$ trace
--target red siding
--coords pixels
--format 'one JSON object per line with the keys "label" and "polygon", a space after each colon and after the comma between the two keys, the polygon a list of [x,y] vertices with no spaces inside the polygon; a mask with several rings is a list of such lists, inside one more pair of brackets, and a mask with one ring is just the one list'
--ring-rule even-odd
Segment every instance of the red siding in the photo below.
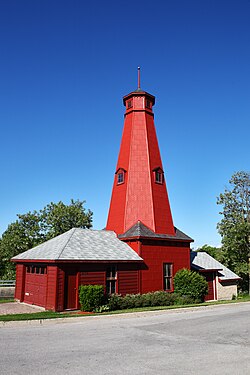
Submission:
{"label": "red siding", "polygon": [[21,302],[23,302],[24,296],[25,277],[25,266],[21,264],[17,264],[16,267],[16,281],[15,294],[15,298],[19,300]]}
{"label": "red siding", "polygon": [[163,263],[173,263],[173,277],[179,269],[185,268],[190,269],[190,250],[189,245],[182,246],[179,244],[174,245],[170,243],[157,243],[152,241],[151,243],[146,244],[142,244],[141,249],[141,256],[144,260],[147,269],[141,271],[141,280],[142,286],[141,293],[144,293],[163,289]]}
{"label": "red siding", "polygon": [[65,273],[62,269],[58,268],[58,275],[57,280],[58,284],[57,289],[57,302],[56,311],[63,311],[64,309],[64,294],[65,294],[64,290],[65,284]]}
{"label": "red siding", "polygon": [[106,275],[104,271],[100,272],[81,272],[80,275],[80,285],[103,285],[105,288],[106,280]]}
{"label": "red siding", "polygon": [[55,266],[48,266],[47,269],[47,294],[46,309],[56,311],[57,290],[57,267]]}
{"label": "red siding", "polygon": [[118,293],[123,295],[128,294],[135,294],[139,293],[139,286],[138,271],[133,271],[129,270],[131,271],[118,271]]}

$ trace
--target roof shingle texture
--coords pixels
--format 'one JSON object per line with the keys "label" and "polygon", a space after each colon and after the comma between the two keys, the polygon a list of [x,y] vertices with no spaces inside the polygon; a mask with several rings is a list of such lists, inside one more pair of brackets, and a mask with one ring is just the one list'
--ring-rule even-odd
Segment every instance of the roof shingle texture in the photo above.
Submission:
{"label": "roof shingle texture", "polygon": [[175,226],[175,235],[161,234],[156,233],[146,226],[140,221],[139,221],[135,224],[129,229],[124,233],[117,236],[121,239],[125,238],[142,237],[147,238],[145,237],[152,238],[166,239],[175,240],[180,240],[193,241],[192,238],[191,238],[177,228]]}
{"label": "roof shingle texture", "polygon": [[26,251],[12,258],[14,260],[26,260],[30,259],[35,260],[78,260],[85,261],[83,260],[118,261],[142,261],[142,258],[125,243],[119,240],[113,231],[84,229],[78,228],[74,228],[66,232],[29,250]]}
{"label": "roof shingle texture", "polygon": [[208,254],[205,252],[199,252],[191,251],[190,255],[191,261],[191,267],[198,270],[218,270],[218,275],[221,281],[222,280],[229,280],[240,279],[240,277],[225,266],[216,260]]}

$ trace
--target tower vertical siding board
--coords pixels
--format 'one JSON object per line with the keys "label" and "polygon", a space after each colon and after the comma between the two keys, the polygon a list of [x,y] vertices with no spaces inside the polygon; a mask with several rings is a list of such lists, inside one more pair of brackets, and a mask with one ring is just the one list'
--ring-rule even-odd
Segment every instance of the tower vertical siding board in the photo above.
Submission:
{"label": "tower vertical siding board", "polygon": [[190,269],[190,252],[189,243],[185,246],[175,246],[159,245],[157,246],[153,245],[148,245],[142,244],[142,256],[146,265],[148,268],[148,270],[141,270],[142,284],[142,293],[145,293],[153,291],[162,290],[163,288],[163,263],[173,263],[173,277],[178,270],[184,268]]}
{"label": "tower vertical siding board", "polygon": [[47,294],[46,307],[44,307],[48,310],[56,311],[56,304],[55,302],[57,298],[57,266],[49,266],[48,264],[47,271]]}
{"label": "tower vertical siding board", "polygon": [[116,171],[120,168],[122,168],[126,171],[125,174],[125,183],[117,185],[117,177],[115,174],[114,180],[111,199],[109,212],[106,229],[109,230],[113,230],[117,233],[124,233],[124,222],[125,214],[126,196],[128,180],[129,159],[130,155],[131,129],[132,131],[132,116],[129,116],[125,121],[122,137],[119,156],[118,159]]}
{"label": "tower vertical siding board", "polygon": [[15,295],[15,299],[17,299],[21,302],[23,302],[24,298],[25,279],[25,266],[21,264],[17,264],[16,267],[16,280]]}
{"label": "tower vertical siding board", "polygon": [[154,178],[154,174],[153,169],[159,168],[163,169],[158,143],[153,117],[146,113],[147,131],[148,147],[149,151],[150,167],[151,178],[152,192],[154,212],[155,224],[155,233],[165,233],[170,235],[174,235],[174,228],[170,206],[166,186],[165,177],[163,184],[155,183]]}

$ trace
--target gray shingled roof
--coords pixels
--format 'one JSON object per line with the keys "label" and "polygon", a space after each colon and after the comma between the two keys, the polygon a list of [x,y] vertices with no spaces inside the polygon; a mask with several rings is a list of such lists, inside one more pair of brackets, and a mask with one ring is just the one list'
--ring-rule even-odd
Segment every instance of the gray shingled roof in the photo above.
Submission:
{"label": "gray shingled roof", "polygon": [[188,236],[177,228],[175,226],[175,235],[162,234],[158,234],[154,232],[140,221],[139,221],[135,224],[129,229],[124,233],[117,236],[121,239],[126,238],[140,237],[151,238],[152,238],[180,240],[184,240],[192,242],[194,240]]}
{"label": "gray shingled roof", "polygon": [[199,252],[191,251],[190,255],[191,257],[191,267],[197,270],[216,270],[218,271],[218,275],[221,281],[228,280],[236,280],[241,278],[225,266],[216,260],[211,256],[205,252]]}
{"label": "gray shingled roof", "polygon": [[12,258],[12,260],[26,260],[30,259],[35,260],[81,260],[120,261],[142,261],[142,258],[125,243],[119,240],[113,231],[84,229],[78,228],[74,228],[66,232],[29,250],[22,253]]}

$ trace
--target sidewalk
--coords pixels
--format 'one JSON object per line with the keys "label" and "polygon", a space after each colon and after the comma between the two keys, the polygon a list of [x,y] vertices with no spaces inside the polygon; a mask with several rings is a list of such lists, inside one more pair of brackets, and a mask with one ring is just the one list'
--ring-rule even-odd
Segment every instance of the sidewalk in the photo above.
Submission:
{"label": "sidewalk", "polygon": [[9,302],[7,303],[1,303],[0,306],[0,315],[13,314],[35,313],[37,312],[44,311],[46,310],[42,307],[36,306],[18,302]]}

